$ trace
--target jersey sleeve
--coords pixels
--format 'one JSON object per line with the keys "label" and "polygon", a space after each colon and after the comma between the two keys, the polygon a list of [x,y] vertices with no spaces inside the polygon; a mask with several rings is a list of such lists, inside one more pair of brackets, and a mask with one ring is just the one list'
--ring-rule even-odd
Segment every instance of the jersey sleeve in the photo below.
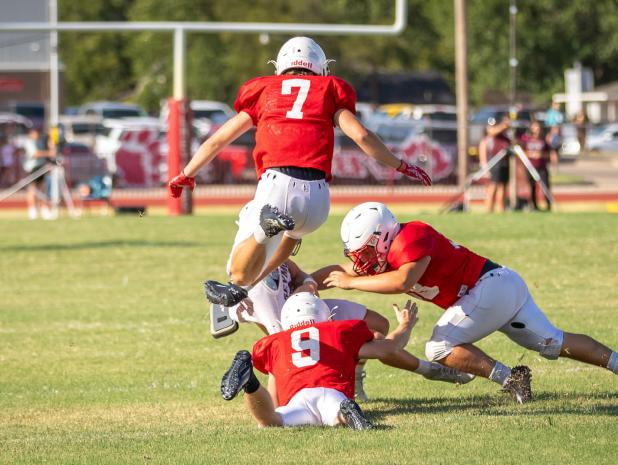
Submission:
{"label": "jersey sleeve", "polygon": [[392,268],[397,269],[406,263],[415,262],[424,257],[432,255],[433,245],[432,229],[425,224],[413,225],[409,223],[402,227],[401,231],[397,236],[389,251],[387,261]]}
{"label": "jersey sleeve", "polygon": [[256,342],[253,347],[252,360],[254,368],[261,372],[266,374],[272,371],[272,366],[270,352],[271,346],[273,339],[270,337],[264,337]]}
{"label": "jersey sleeve", "polygon": [[234,104],[234,108],[238,113],[242,111],[247,113],[252,119],[254,125],[257,125],[258,117],[258,113],[257,106],[259,98],[264,87],[261,78],[257,78],[249,81],[242,85],[238,92],[236,100]]}
{"label": "jersey sleeve", "polygon": [[334,93],[335,105],[337,109],[347,109],[356,115],[356,93],[353,87],[343,79],[338,78],[334,77],[333,80],[333,87]]}
{"label": "jersey sleeve", "polygon": [[345,347],[347,352],[355,358],[358,358],[358,353],[360,349],[366,342],[370,342],[374,339],[374,335],[369,329],[366,322],[363,320],[352,320],[341,322],[341,339],[343,347]]}

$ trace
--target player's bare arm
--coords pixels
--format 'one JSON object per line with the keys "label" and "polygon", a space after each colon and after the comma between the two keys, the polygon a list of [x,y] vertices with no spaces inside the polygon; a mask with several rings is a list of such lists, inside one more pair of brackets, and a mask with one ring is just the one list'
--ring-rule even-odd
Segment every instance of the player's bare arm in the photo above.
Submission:
{"label": "player's bare arm", "polygon": [[353,265],[350,261],[342,264],[329,265],[322,268],[311,273],[311,275],[318,284],[318,290],[326,290],[329,286],[325,284],[325,280],[331,273],[335,271],[345,273],[353,277],[358,275],[353,271]]}
{"label": "player's bare arm", "polygon": [[176,198],[180,196],[184,187],[188,187],[192,191],[195,186],[195,181],[194,177],[201,168],[212,161],[220,151],[252,127],[253,123],[251,117],[246,113],[242,111],[223,124],[216,132],[201,145],[195,155],[178,175],[171,179],[168,185],[171,195]]}
{"label": "player's bare arm", "polygon": [[396,169],[398,168],[401,162],[384,144],[379,137],[365,127],[356,117],[352,112],[346,109],[341,109],[335,114],[334,119],[337,126],[349,137],[369,156],[375,159],[381,163]]}
{"label": "player's bare arm", "polygon": [[207,164],[224,148],[252,127],[253,123],[251,117],[246,113],[242,111],[226,122],[210,137],[201,145],[195,155],[186,166],[183,171],[186,176],[193,177],[203,166]]}
{"label": "player's bare arm", "polygon": [[318,295],[318,284],[314,278],[309,274],[303,271],[296,263],[291,260],[287,260],[286,263],[290,272],[292,279],[292,285],[295,293],[302,292],[309,292],[313,294]]}
{"label": "player's bare arm", "polygon": [[396,157],[386,146],[379,137],[363,125],[349,109],[341,109],[335,113],[334,120],[335,124],[363,150],[370,157],[383,164],[391,167],[409,177],[418,180],[424,185],[431,185],[431,179],[423,169],[415,165],[412,165]]}
{"label": "player's bare arm", "polygon": [[331,271],[327,277],[323,281],[327,287],[336,287],[347,290],[353,289],[376,293],[393,294],[404,293],[410,290],[414,284],[416,284],[425,272],[432,257],[426,256],[415,262],[411,262],[404,264],[396,270],[388,271],[377,275],[367,276],[352,276],[347,273],[340,271]]}

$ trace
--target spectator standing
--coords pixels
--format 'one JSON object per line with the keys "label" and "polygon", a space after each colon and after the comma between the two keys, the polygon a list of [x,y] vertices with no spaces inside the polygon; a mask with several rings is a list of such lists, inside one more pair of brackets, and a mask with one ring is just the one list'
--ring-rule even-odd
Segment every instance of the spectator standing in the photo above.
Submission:
{"label": "spectator standing", "polygon": [[[47,135],[42,132],[38,128],[34,127],[29,130],[29,136],[24,143],[24,152],[23,167],[27,174],[31,174],[39,170],[55,156],[55,148]],[[46,200],[46,194],[41,190],[44,185],[46,180],[46,176],[41,176],[28,185],[27,195],[28,213],[30,219],[37,219],[40,211],[42,219],[51,219],[48,202]]]}
{"label": "spectator standing", "polygon": [[[510,127],[510,119],[506,117],[498,124],[493,118],[489,120],[486,129],[486,135],[481,141],[479,145],[479,155],[480,163],[482,168],[486,167],[490,160],[504,150],[508,150],[511,144],[511,141],[507,133]],[[506,192],[509,179],[509,156],[504,156],[498,163],[491,168],[490,173],[490,183],[487,190],[486,199],[486,207],[488,212],[491,213],[495,210],[501,213],[505,209]]]}
{"label": "spectator standing", "polygon": [[576,115],[573,122],[576,127],[577,133],[577,138],[580,145],[580,149],[583,155],[586,153],[586,146],[587,118],[585,111],[581,109]]}
{"label": "spectator standing", "polygon": [[10,185],[13,181],[13,174],[14,162],[15,148],[6,134],[0,134],[0,186]]}
{"label": "spectator standing", "polygon": [[564,115],[561,110],[560,103],[556,102],[552,102],[551,107],[546,111],[545,122],[545,126],[549,128],[556,127],[560,127],[564,122]]}
{"label": "spectator standing", "polygon": [[[529,133],[523,134],[521,142],[524,150],[532,165],[540,175],[541,180],[549,191],[550,187],[550,180],[548,166],[550,159],[553,164],[557,164],[557,159],[555,154],[548,142],[546,137],[544,137],[540,123],[535,121],[530,126]],[[537,182],[529,171],[527,175],[530,191],[530,198],[532,207],[535,211],[539,211],[537,200]],[[544,193],[547,211],[551,210],[551,199]]]}

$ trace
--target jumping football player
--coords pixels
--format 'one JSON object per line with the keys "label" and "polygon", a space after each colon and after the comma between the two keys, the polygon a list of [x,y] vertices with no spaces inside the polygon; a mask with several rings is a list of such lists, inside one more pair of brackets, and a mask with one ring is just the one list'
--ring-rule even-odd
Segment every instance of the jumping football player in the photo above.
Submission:
{"label": "jumping football player", "polygon": [[[353,429],[369,429],[373,426],[365,417],[359,406],[353,400],[355,366],[359,358],[387,358],[402,350],[409,340],[412,329],[416,322],[416,306],[409,301],[402,311],[394,306],[399,325],[386,338],[377,340],[363,320],[329,321],[330,313],[328,306],[315,295],[307,292],[291,295],[281,310],[283,330],[259,340],[253,347],[253,356],[247,351],[239,351],[221,381],[221,395],[226,400],[231,400],[243,389],[246,406],[260,426],[287,426],[316,425],[333,426],[344,424]],[[279,404],[277,408],[268,392],[260,383],[253,371],[253,366],[263,373],[268,373],[275,379]]]}
{"label": "jumping football player", "polygon": [[338,126],[349,137],[370,157],[425,185],[431,185],[431,179],[422,169],[396,157],[375,134],[365,128],[355,116],[356,92],[347,82],[330,74],[327,59],[321,47],[309,37],[294,37],[282,46],[275,61],[276,75],[252,79],[241,86],[234,106],[238,114],[221,126],[218,131],[203,143],[193,158],[180,173],[168,183],[172,197],[180,197],[184,187],[194,190],[194,177],[202,167],[212,161],[221,150],[252,127],[256,126],[256,144],[253,155],[259,181],[251,208],[242,215],[228,265],[229,285],[207,280],[205,284],[206,295],[211,302],[229,307],[246,297],[246,289],[286,260],[303,236],[316,230],[326,220],[329,210],[329,186],[334,140],[334,126]]}
{"label": "jumping football player", "polygon": [[[249,297],[229,310],[230,318],[239,323],[248,322],[255,323],[267,334],[274,334],[283,330],[282,323],[282,309],[287,299],[292,293],[309,292],[317,295],[317,282],[290,259],[274,270],[265,278],[248,291]],[[458,371],[435,362],[419,359],[406,351],[400,351],[396,356],[383,360],[384,364],[422,375],[426,380],[441,381],[457,384],[465,384],[473,380],[474,376]],[[376,333],[376,337],[381,338],[389,332],[389,320],[378,313],[352,301],[340,299],[324,299],[323,302],[329,307],[332,319],[336,321],[349,320],[364,320],[370,330]],[[361,359],[356,368],[355,398],[362,401],[369,400],[363,386],[366,360]]]}
{"label": "jumping football player", "polygon": [[608,369],[618,375],[618,353],[586,335],[565,332],[552,325],[533,299],[524,280],[515,272],[452,242],[429,225],[419,221],[400,224],[386,206],[380,203],[368,202],[357,206],[348,213],[342,222],[341,235],[346,255],[352,263],[324,268],[313,274],[318,281],[326,286],[388,294],[403,293],[434,303],[445,310],[426,345],[426,358],[459,370],[487,378],[499,384],[519,403],[531,400],[530,369],[522,365],[511,369],[490,357],[472,344],[499,330],[521,346],[538,352],[547,359],[556,359],[561,356]]}

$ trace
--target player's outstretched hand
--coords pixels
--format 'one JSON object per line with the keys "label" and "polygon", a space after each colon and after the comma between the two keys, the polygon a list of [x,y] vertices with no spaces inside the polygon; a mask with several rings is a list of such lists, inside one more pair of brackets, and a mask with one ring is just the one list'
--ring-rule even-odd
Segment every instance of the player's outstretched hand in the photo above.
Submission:
{"label": "player's outstretched hand", "polygon": [[418,166],[407,162],[405,160],[401,160],[401,163],[397,170],[399,172],[410,178],[420,181],[424,186],[432,186],[432,181],[429,175],[425,171],[425,170]]}
{"label": "player's outstretched hand", "polygon": [[395,312],[397,320],[400,325],[402,324],[407,326],[411,329],[414,327],[418,320],[418,316],[417,315],[418,309],[417,305],[410,300],[408,300],[404,307],[402,311],[397,304],[393,304],[393,308]]}
{"label": "player's outstretched hand", "polygon": [[169,181],[168,186],[170,194],[173,198],[177,198],[181,196],[184,187],[188,187],[192,192],[195,187],[195,178],[186,176],[182,171],[181,173],[173,178]]}
{"label": "player's outstretched hand", "polygon": [[347,290],[351,289],[351,283],[352,277],[346,273],[341,271],[332,271],[324,280],[324,284],[328,287],[337,287],[341,289]]}

